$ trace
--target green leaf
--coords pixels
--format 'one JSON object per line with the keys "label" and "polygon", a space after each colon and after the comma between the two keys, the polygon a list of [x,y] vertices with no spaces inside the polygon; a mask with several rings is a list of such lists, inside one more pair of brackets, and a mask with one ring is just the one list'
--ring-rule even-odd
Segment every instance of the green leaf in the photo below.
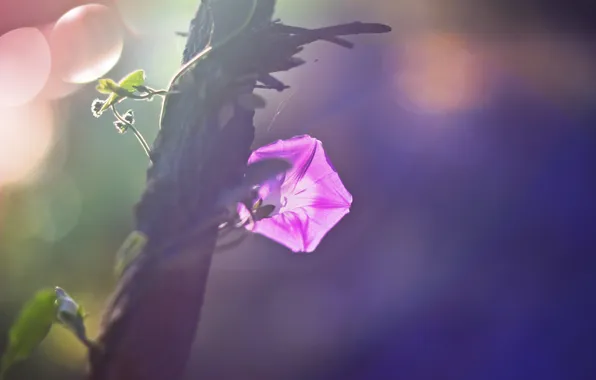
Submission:
{"label": "green leaf", "polygon": [[103,79],[99,79],[96,88],[97,91],[104,94],[111,94],[118,91],[120,89],[118,85],[114,80],[107,78]]}
{"label": "green leaf", "polygon": [[9,339],[8,346],[3,355],[0,364],[0,380],[2,380],[8,368],[17,362],[26,359],[43,340],[49,332],[56,315],[56,294],[54,289],[44,289],[40,291],[24,306],[9,332]]}
{"label": "green leaf", "polygon": [[119,96],[112,92],[108,97],[103,105],[98,112],[100,114],[106,110],[111,106],[125,99],[125,97]]}
{"label": "green leaf", "polygon": [[117,83],[113,80],[108,78],[99,79],[96,88],[97,91],[109,95],[99,112],[102,112],[106,110],[111,106],[120,102],[129,96],[133,95],[138,86],[142,86],[145,82],[145,74],[144,70],[136,70],[126,76]]}
{"label": "green leaf", "polygon": [[137,86],[142,86],[145,82],[145,74],[144,70],[136,70],[123,78],[118,84],[121,88],[130,91],[135,91]]}

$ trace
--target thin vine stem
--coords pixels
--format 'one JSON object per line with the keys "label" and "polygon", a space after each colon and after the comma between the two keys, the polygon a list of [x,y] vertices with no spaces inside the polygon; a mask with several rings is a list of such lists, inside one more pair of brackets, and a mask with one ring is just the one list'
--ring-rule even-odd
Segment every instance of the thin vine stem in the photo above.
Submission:
{"label": "thin vine stem", "polygon": [[117,119],[121,122],[125,124],[128,128],[132,130],[132,131],[144,150],[148,158],[151,160],[151,150],[148,144],[140,132],[130,123],[125,120],[119,113],[113,105],[110,107],[112,111]]}
{"label": "thin vine stem", "polygon": [[127,96],[125,97],[135,100],[146,100],[150,101],[155,96],[165,96],[171,93],[175,93],[173,91],[163,90],[155,90],[148,87],[143,87],[147,90],[145,94],[139,95],[133,93],[125,95]]}

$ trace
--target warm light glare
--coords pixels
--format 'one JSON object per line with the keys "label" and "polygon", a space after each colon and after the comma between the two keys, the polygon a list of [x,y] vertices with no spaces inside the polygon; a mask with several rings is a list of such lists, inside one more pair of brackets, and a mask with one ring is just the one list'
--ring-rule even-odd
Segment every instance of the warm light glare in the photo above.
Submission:
{"label": "warm light glare", "polygon": [[0,186],[22,181],[28,178],[44,159],[52,144],[54,130],[52,108],[46,104],[31,104],[19,107],[0,108],[0,113],[2,117],[2,123],[0,123]]}
{"label": "warm light glare", "polygon": [[507,40],[499,44],[492,45],[490,50],[496,62],[509,71],[524,84],[528,85],[542,95],[558,100],[570,99],[581,103],[594,98],[589,94],[593,94],[596,87],[596,55],[580,42],[568,36],[551,33],[531,34],[527,33],[511,41]]}
{"label": "warm light glare", "polygon": [[93,81],[104,75],[115,66],[121,55],[123,47],[122,33],[117,15],[108,7],[98,4],[89,4],[74,8],[63,15],[56,23],[51,34],[50,43],[54,63],[59,76],[66,82],[75,83],[85,83]]}
{"label": "warm light glare", "polygon": [[168,2],[166,11],[163,0],[143,0],[142,7],[138,0],[115,0],[115,4],[122,19],[129,31],[137,35],[152,35],[162,37],[174,36],[176,31],[187,31],[189,24],[189,15],[193,15],[196,11],[199,2],[195,0],[181,0]]}
{"label": "warm light glare", "polygon": [[398,59],[400,63],[395,79],[395,84],[400,92],[400,95],[410,107],[423,112],[443,112],[460,110],[474,106],[482,95],[481,90],[482,81],[478,59],[466,47],[465,41],[454,36],[438,35],[427,35],[407,42]]}
{"label": "warm light glare", "polygon": [[36,28],[27,27],[13,30],[0,37],[0,82],[2,86],[0,93],[0,106],[20,106],[32,100],[43,88],[48,78],[50,71],[51,59],[49,46],[43,34]]}

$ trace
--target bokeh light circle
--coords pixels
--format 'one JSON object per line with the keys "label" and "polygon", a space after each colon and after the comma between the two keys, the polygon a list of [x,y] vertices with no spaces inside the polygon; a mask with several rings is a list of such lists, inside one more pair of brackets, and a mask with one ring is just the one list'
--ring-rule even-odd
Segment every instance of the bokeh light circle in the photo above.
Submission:
{"label": "bokeh light circle", "polygon": [[49,104],[41,103],[31,103],[25,106],[0,108],[0,113],[3,119],[0,125],[0,186],[20,182],[29,178],[43,161],[52,146],[54,133],[54,117],[52,108]]}
{"label": "bokeh light circle", "polygon": [[50,39],[53,62],[59,76],[63,81],[71,83],[87,83],[95,80],[104,75],[115,66],[121,55],[123,47],[123,42],[121,25],[116,13],[108,7],[98,4],[87,4],[72,9],[64,14],[56,23],[52,31]]}
{"label": "bokeh light circle", "polygon": [[23,105],[36,97],[43,88],[49,76],[51,64],[50,49],[46,40],[41,31],[36,28],[28,27],[13,30],[0,37],[0,82],[2,86],[0,93],[0,106],[13,107]]}
{"label": "bokeh light circle", "polygon": [[28,206],[25,212],[31,220],[31,234],[35,237],[48,242],[55,242],[59,241],[69,234],[75,227],[78,223],[81,212],[82,204],[82,197],[77,185],[73,179],[65,173],[56,172],[45,178],[37,181],[35,185],[31,187],[32,191],[28,199]]}
{"label": "bokeh light circle", "polygon": [[[45,100],[54,100],[66,97],[72,94],[84,86],[82,84],[68,83],[63,81],[59,74],[55,64],[55,62],[51,67],[49,77],[43,89],[39,94],[39,98]],[[55,21],[51,23],[39,26],[40,31],[42,32],[48,42],[53,63],[56,61],[57,52],[52,49],[51,40],[51,35],[55,25]]]}

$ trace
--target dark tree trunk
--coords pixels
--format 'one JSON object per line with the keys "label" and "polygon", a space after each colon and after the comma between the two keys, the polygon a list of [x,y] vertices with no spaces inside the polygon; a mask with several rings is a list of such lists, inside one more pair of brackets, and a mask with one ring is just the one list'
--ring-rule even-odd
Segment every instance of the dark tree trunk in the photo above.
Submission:
{"label": "dark tree trunk", "polygon": [[[271,21],[275,0],[259,0],[251,16],[253,0],[215,0],[211,2],[211,13],[203,2],[191,24],[183,59],[184,64],[207,46],[211,29],[211,14],[216,28],[211,42],[214,47],[207,57],[183,75],[174,88],[178,93],[170,95],[164,110],[161,128],[152,150],[152,163],[147,173],[147,187],[135,210],[137,230],[147,235],[148,241],[142,252],[125,271],[105,311],[100,335],[95,346],[90,351],[90,380],[176,380],[183,374],[197,327],[218,230],[216,221],[221,212],[215,205],[221,192],[238,184],[244,172],[254,135],[253,119],[254,111],[240,106],[236,99],[252,92],[258,80],[283,91],[284,85],[268,74],[288,70],[304,63],[293,56],[305,45],[321,38],[348,47],[352,44],[336,36],[350,34],[386,32],[390,29],[384,25],[356,23],[316,30],[288,27]],[[224,120],[218,116],[223,105],[232,110],[231,117]]]}

